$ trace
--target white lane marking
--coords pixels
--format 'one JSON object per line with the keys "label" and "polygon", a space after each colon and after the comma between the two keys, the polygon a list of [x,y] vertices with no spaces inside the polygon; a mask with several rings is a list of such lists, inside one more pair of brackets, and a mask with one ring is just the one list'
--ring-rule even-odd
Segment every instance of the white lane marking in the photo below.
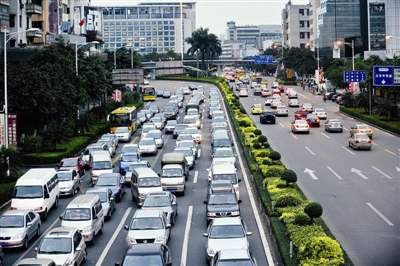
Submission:
{"label": "white lane marking", "polygon": [[318,179],[315,175],[314,173],[316,172],[310,169],[306,168],[305,167],[304,173],[306,173],[310,175],[314,180],[318,180]]}
{"label": "white lane marking", "polygon": [[342,179],[331,167],[327,166],[328,170],[330,170],[338,179],[342,180]]}
{"label": "white lane marking", "polygon": [[355,153],[346,148],[347,147],[341,146],[342,148],[353,155],[355,155]]}
{"label": "white lane marking", "polygon": [[379,216],[390,226],[394,226],[395,225],[380,212],[370,203],[368,201],[366,204]]}
{"label": "white lane marking", "polygon": [[193,181],[193,183],[197,183],[198,175],[198,171],[195,171]]}
{"label": "white lane marking", "polygon": [[25,258],[28,253],[35,247],[37,247],[41,240],[48,232],[49,231],[54,227],[57,222],[59,222],[59,219],[55,219],[55,220],[48,228],[45,232],[41,232],[40,237],[34,241],[34,242],[30,244],[30,246],[18,259],[13,265],[14,266],[15,266],[24,258]]}
{"label": "white lane marking", "polygon": [[177,116],[176,120],[180,120],[178,119],[181,117]]}
{"label": "white lane marking", "polygon": [[258,101],[256,100],[258,99],[254,98],[255,101]]}
{"label": "white lane marking", "polygon": [[393,179],[391,177],[380,170],[376,167],[374,166],[371,167],[373,168],[384,176],[388,178],[389,179]]}
{"label": "white lane marking", "polygon": [[351,168],[351,172],[353,173],[353,172],[357,174],[364,179],[368,179],[362,172],[361,170],[353,168]]}
{"label": "white lane marking", "polygon": [[192,216],[193,210],[193,206],[189,206],[185,232],[182,250],[181,263],[180,265],[182,266],[186,266],[187,264],[187,256],[188,246],[190,231]]}
{"label": "white lane marking", "polygon": [[132,208],[130,206],[126,211],[114,233],[109,241],[105,247],[95,266],[101,266],[111,246],[114,242],[119,232],[122,228],[124,223],[128,216]]}
{"label": "white lane marking", "polygon": [[284,126],[280,121],[279,124],[282,126],[280,127],[284,127]]}
{"label": "white lane marking", "polygon": [[200,158],[201,153],[201,149],[198,149],[197,159],[198,158]]}
{"label": "white lane marking", "polygon": [[203,124],[201,124],[200,128],[202,129],[203,128]]}
{"label": "white lane marking", "polygon": [[321,133],[322,135],[329,139],[330,137],[324,133]]}
{"label": "white lane marking", "polygon": [[311,151],[312,150],[307,147],[304,147],[313,155],[315,155],[315,153]]}
{"label": "white lane marking", "polygon": [[293,133],[289,133],[291,134],[293,138],[297,139],[297,138]]}

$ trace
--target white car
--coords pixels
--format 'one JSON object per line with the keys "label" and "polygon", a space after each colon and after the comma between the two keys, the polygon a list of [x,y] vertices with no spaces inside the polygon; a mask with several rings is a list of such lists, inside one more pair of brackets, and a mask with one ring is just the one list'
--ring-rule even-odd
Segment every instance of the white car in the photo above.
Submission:
{"label": "white car", "polygon": [[217,161],[227,161],[232,164],[235,165],[236,165],[236,154],[234,153],[232,148],[216,148],[212,156],[213,158],[213,163],[215,163]]}
{"label": "white car", "polygon": [[287,116],[289,115],[289,111],[287,107],[283,105],[280,105],[279,107],[278,105],[275,111],[275,115],[278,116]]}
{"label": "white car", "polygon": [[80,177],[78,172],[74,169],[58,169],[57,171],[57,175],[59,180],[60,192],[59,190],[60,195],[67,195],[74,196],[76,192],[80,187],[81,181],[81,177]]}
{"label": "white car", "polygon": [[241,89],[239,93],[239,96],[242,97],[248,97],[248,93],[247,89]]}
{"label": "white car", "polygon": [[306,109],[309,113],[312,113],[314,110],[313,105],[310,103],[304,103],[301,105],[302,109]]}
{"label": "white car", "polygon": [[119,142],[126,141],[130,141],[131,139],[131,132],[128,127],[118,127],[115,131],[115,133],[117,136]]}
{"label": "white car", "polygon": [[192,149],[193,148],[187,147],[180,147],[173,149],[173,152],[179,152],[184,154],[188,165],[189,169],[193,169],[195,165],[195,155]]}
{"label": "white car", "polygon": [[195,159],[197,159],[198,154],[197,149],[197,147],[194,141],[192,140],[181,140],[176,146],[177,148],[182,147],[188,147],[192,148],[193,151],[195,155]]}
{"label": "white car", "polygon": [[164,120],[163,122],[162,118],[158,117],[154,117],[149,121],[151,122],[156,126],[156,130],[157,129],[163,130],[164,128]]}
{"label": "white car", "polygon": [[300,105],[298,99],[290,99],[288,102],[288,106],[291,107],[299,107]]}
{"label": "white car", "polygon": [[162,130],[157,129],[155,130],[150,130],[147,134],[146,138],[153,138],[155,141],[157,148],[162,148],[164,145],[164,140],[163,135],[161,131]]}
{"label": "white car", "polygon": [[310,127],[307,121],[305,120],[294,120],[291,124],[291,130],[293,133],[297,133],[301,132],[309,134],[309,129]]}
{"label": "white car", "polygon": [[202,135],[200,131],[196,128],[192,128],[188,127],[188,129],[187,127],[183,133],[186,134],[190,134],[195,142],[195,143],[199,144],[201,143]]}
{"label": "white car", "polygon": [[289,91],[289,93],[287,95],[289,99],[297,99],[297,97],[298,99],[297,92],[293,90],[294,91]]}
{"label": "white car", "polygon": [[148,132],[149,131],[157,128],[156,127],[154,124],[144,124],[142,127],[141,134],[141,138],[145,138]]}
{"label": "white car", "polygon": [[155,140],[152,138],[142,138],[139,142],[138,146],[140,155],[149,154],[157,155],[158,151]]}
{"label": "white car", "polygon": [[145,85],[149,85],[149,81],[145,79],[144,80],[143,84]]}
{"label": "white car", "polygon": [[282,104],[281,100],[277,100],[275,99],[271,102],[270,107],[275,109],[276,108],[281,105],[282,105]]}
{"label": "white car", "polygon": [[179,145],[180,141],[185,140],[193,140],[193,136],[192,138],[191,134],[189,134],[181,133],[181,135],[180,133],[176,139],[175,147],[177,147]]}
{"label": "white car", "polygon": [[321,108],[316,108],[313,113],[314,114],[319,118],[322,119],[327,119],[327,115],[325,110]]}

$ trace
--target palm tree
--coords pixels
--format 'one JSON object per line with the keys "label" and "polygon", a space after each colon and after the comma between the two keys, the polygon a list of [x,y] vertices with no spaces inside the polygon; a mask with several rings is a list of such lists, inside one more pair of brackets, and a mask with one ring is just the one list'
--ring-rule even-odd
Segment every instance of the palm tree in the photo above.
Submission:
{"label": "palm tree", "polygon": [[222,53],[221,42],[215,34],[211,34],[208,36],[209,46],[209,54],[211,58],[211,68],[213,64],[213,59],[217,56],[221,55]]}
{"label": "palm tree", "polygon": [[393,104],[391,100],[387,98],[379,98],[379,99],[376,105],[373,109],[374,113],[380,115],[385,116],[386,119],[388,119],[389,114],[391,114],[396,107],[397,110],[397,106]]}

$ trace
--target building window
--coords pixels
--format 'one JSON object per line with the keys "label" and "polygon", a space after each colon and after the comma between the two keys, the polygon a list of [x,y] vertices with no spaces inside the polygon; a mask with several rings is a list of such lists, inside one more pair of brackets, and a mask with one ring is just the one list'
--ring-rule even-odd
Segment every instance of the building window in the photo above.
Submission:
{"label": "building window", "polygon": [[304,9],[299,9],[299,13],[300,15],[304,15]]}
{"label": "building window", "polygon": [[115,36],[115,32],[110,32],[110,36]]}
{"label": "building window", "polygon": [[305,36],[304,32],[300,32],[300,39],[304,39],[305,37]]}
{"label": "building window", "polygon": [[307,21],[307,27],[310,27],[310,21]]}
{"label": "building window", "polygon": [[170,42],[170,46],[175,46],[175,42]]}
{"label": "building window", "polygon": [[127,25],[126,21],[124,21],[120,24],[123,25]]}
{"label": "building window", "polygon": [[19,27],[22,27],[22,16],[19,16]]}
{"label": "building window", "polygon": [[169,42],[164,42],[164,46],[169,46]]}
{"label": "building window", "polygon": [[121,32],[116,32],[116,36],[121,36]]}
{"label": "building window", "polygon": [[128,28],[128,31],[133,31],[133,26],[128,26],[127,30]]}
{"label": "building window", "polygon": [[157,21],[152,21],[152,25],[156,25],[157,23]]}
{"label": "building window", "polygon": [[304,21],[299,21],[300,25],[300,27],[304,27],[305,26]]}
{"label": "building window", "polygon": [[150,25],[152,23],[150,21],[146,21],[146,25]]}
{"label": "building window", "polygon": [[172,25],[174,24],[174,21],[169,21],[169,24]]}
{"label": "building window", "polygon": [[169,37],[164,37],[165,42],[166,41],[169,41]]}
{"label": "building window", "polygon": [[158,21],[157,23],[158,25],[162,25],[162,21]]}
{"label": "building window", "polygon": [[140,30],[143,31],[145,30],[145,26],[140,26]]}
{"label": "building window", "polygon": [[134,25],[139,25],[138,21],[134,21]]}
{"label": "building window", "polygon": [[164,31],[164,35],[168,35],[170,33],[168,31]]}
{"label": "building window", "polygon": [[175,40],[175,37],[170,37],[170,40],[173,41]]}
{"label": "building window", "polygon": [[139,30],[139,26],[134,26],[134,30],[137,31]]}
{"label": "building window", "polygon": [[151,30],[151,26],[146,26],[146,30],[149,31]]}
{"label": "building window", "polygon": [[170,30],[174,30],[176,28],[174,26],[170,26]]}
{"label": "building window", "polygon": [[170,31],[170,35],[175,35],[175,32],[174,31]]}
{"label": "building window", "polygon": [[116,24],[114,22],[110,22],[109,24],[110,26],[114,26]]}
{"label": "building window", "polygon": [[164,26],[166,24],[168,24],[168,21],[163,21]]}

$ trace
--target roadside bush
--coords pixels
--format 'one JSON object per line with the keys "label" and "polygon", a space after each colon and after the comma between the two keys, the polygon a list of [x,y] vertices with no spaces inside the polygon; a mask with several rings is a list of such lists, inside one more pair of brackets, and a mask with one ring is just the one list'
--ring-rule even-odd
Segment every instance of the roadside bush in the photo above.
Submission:
{"label": "roadside bush", "polygon": [[279,152],[275,151],[271,151],[269,155],[269,158],[273,160],[280,160],[281,158],[281,156]]}
{"label": "roadside bush", "polygon": [[246,121],[244,120],[243,120],[239,122],[239,126],[243,127],[247,127],[248,126]]}
{"label": "roadside bush", "polygon": [[258,157],[268,157],[268,152],[264,150],[260,150],[260,151],[255,152],[255,156]]}
{"label": "roadside bush", "polygon": [[240,111],[242,114],[247,114],[246,110],[242,107],[241,106]]}
{"label": "roadside bush", "polygon": [[258,140],[260,143],[266,143],[268,141],[267,137],[263,135],[259,135]]}
{"label": "roadside bush", "polygon": [[268,159],[264,159],[262,162],[263,165],[271,165],[271,163]]}
{"label": "roadside bush", "polygon": [[317,218],[323,215],[323,209],[321,205],[317,202],[311,202],[304,208],[304,212],[309,216],[312,221],[315,219],[313,218]]}
{"label": "roadside bush", "polygon": [[237,95],[235,95],[235,99],[237,99],[238,101],[239,97],[238,95]]}
{"label": "roadside bush", "polygon": [[302,226],[306,225],[310,225],[311,224],[311,220],[309,216],[303,213],[301,213],[296,215],[295,216],[293,222],[293,224]]}
{"label": "roadside bush", "polygon": [[285,169],[283,166],[271,166],[269,167],[268,167],[264,173],[263,173],[265,177],[280,177],[280,176]]}
{"label": "roadside bush", "polygon": [[320,236],[318,237],[314,237],[306,246],[304,253],[304,257],[308,259],[306,259],[301,261],[301,265],[339,265],[342,263],[344,263],[343,252],[338,242],[326,236]]}
{"label": "roadside bush", "polygon": [[11,182],[13,183],[9,183],[1,184],[0,189],[0,205],[2,205],[11,199],[14,188],[16,182]]}
{"label": "roadside bush", "polygon": [[257,128],[254,132],[255,135],[260,136],[262,133],[262,131],[258,129]]}
{"label": "roadside bush", "polygon": [[286,224],[294,223],[293,222],[296,216],[296,213],[290,212],[284,212],[279,218],[279,220],[285,223]]}
{"label": "roadside bush", "polygon": [[41,152],[42,150],[42,137],[38,135],[37,136],[32,135],[26,136],[24,140],[24,148],[23,146],[24,152],[29,153]]}
{"label": "roadside bush", "polygon": [[288,169],[284,171],[283,172],[281,175],[281,180],[287,181],[286,182],[286,186],[289,186],[290,183],[293,183],[297,182],[297,176],[295,172],[291,170]]}
{"label": "roadside bush", "polygon": [[269,149],[270,148],[270,144],[268,142],[264,142],[263,145],[265,149]]}
{"label": "roadside bush", "polygon": [[253,143],[253,149],[260,149],[261,147],[261,146],[258,142],[254,142],[256,143]]}
{"label": "roadside bush", "polygon": [[302,203],[302,199],[299,197],[294,195],[290,195],[284,195],[278,198],[278,199],[275,203],[275,207],[280,207],[295,206],[299,205]]}
{"label": "roadside bush", "polygon": [[[254,130],[256,130],[256,128],[252,126],[250,127],[246,127],[248,128],[242,129],[243,134],[244,133],[254,133]],[[253,136],[254,138],[254,135]]]}

